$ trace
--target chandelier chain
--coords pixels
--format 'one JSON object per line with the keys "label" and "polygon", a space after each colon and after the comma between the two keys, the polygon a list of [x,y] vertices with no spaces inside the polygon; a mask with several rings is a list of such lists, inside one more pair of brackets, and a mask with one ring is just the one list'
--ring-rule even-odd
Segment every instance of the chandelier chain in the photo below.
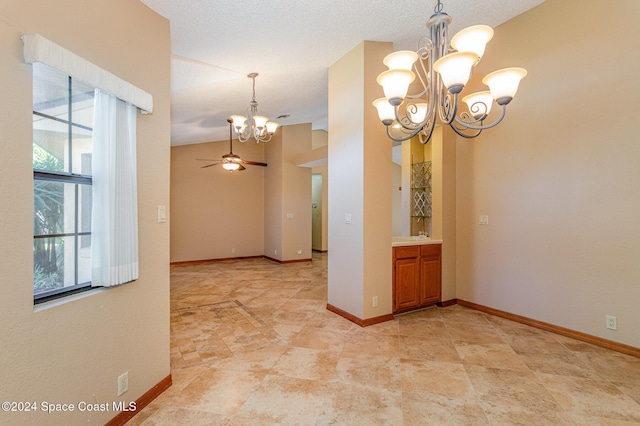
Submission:
{"label": "chandelier chain", "polygon": [[435,7],[434,8],[434,12],[437,13],[441,13],[443,9],[443,5],[440,0],[438,0],[438,1]]}

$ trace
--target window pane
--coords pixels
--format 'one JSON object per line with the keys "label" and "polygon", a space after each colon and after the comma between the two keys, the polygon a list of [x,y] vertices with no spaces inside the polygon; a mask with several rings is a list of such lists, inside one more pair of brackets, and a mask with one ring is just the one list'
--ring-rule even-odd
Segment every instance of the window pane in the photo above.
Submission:
{"label": "window pane", "polygon": [[60,234],[64,232],[63,227],[64,223],[63,219],[64,207],[64,183],[58,182],[35,180],[34,183],[34,235],[41,235]]}
{"label": "window pane", "polygon": [[72,148],[73,153],[72,158],[73,163],[71,172],[75,174],[91,175],[91,164],[92,142],[92,138],[91,131],[82,130],[75,132],[78,129],[74,127],[74,131],[72,138],[73,143]]}
{"label": "window pane", "polygon": [[72,173],[87,175],[91,175],[92,134],[94,101],[94,89],[79,80],[72,80],[72,139],[73,143],[72,147],[73,155]]}
{"label": "window pane", "polygon": [[74,175],[92,176],[92,139],[94,88],[74,79],[54,69],[35,62],[33,69],[33,171],[57,173],[34,173],[34,206],[33,210],[34,224],[34,297],[40,301],[52,296],[56,297],[91,283],[91,224],[92,190],[91,181]]}
{"label": "window pane", "polygon": [[34,180],[34,236],[67,233],[75,233],[75,229],[76,213],[75,209],[76,195],[76,184],[53,181],[41,180]]}
{"label": "window pane", "polygon": [[69,77],[63,73],[40,63],[33,63],[33,111],[62,119],[66,121],[68,117],[69,93]]}
{"label": "window pane", "polygon": [[79,191],[78,206],[78,213],[79,227],[78,225],[79,232],[91,232],[91,224],[92,192],[92,186],[90,185],[79,184],[78,187]]}
{"label": "window pane", "polygon": [[47,291],[75,285],[75,272],[74,255],[75,251],[74,242],[75,237],[60,237],[56,238],[35,238],[33,250],[34,254],[34,295]]}
{"label": "window pane", "polygon": [[89,235],[79,237],[80,245],[78,252],[78,284],[88,283],[91,282],[91,238],[92,237]]}
{"label": "window pane", "polygon": [[50,171],[69,172],[68,159],[68,128],[66,124],[43,118],[34,114],[33,129],[33,168],[43,170]]}
{"label": "window pane", "polygon": [[[72,79],[72,97],[71,101],[72,113],[72,121],[75,125],[91,128],[93,127],[94,88],[81,81],[76,79]],[[87,133],[90,138],[91,132],[87,130]],[[74,128],[74,134],[76,131]]]}

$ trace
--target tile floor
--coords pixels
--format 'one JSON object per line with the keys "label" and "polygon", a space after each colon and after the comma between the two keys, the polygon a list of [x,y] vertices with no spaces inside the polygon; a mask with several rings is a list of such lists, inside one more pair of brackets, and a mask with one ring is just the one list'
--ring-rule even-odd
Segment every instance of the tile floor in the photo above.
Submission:
{"label": "tile floor", "polygon": [[421,425],[640,425],[640,359],[614,352],[462,307],[434,308],[398,317],[392,321],[362,328],[326,310],[327,254],[314,254],[314,262],[282,265],[261,258],[171,267],[171,356],[173,385],[130,421],[129,425]]}

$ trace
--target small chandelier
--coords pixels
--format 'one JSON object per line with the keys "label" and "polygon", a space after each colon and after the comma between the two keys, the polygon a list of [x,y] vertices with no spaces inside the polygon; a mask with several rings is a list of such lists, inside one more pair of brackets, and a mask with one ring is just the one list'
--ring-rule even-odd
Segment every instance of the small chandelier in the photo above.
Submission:
{"label": "small chandelier", "polygon": [[255,79],[259,73],[251,73],[246,76],[252,79],[253,89],[253,96],[249,106],[246,112],[246,116],[236,115],[232,115],[231,118],[233,127],[240,142],[247,142],[250,138],[254,139],[256,143],[263,142],[269,142],[279,125],[278,123],[269,120],[267,117],[258,115],[258,103],[255,96]]}
{"label": "small chandelier", "polygon": [[[378,76],[377,81],[383,88],[385,96],[374,101],[380,119],[387,129],[387,134],[392,141],[400,142],[418,135],[421,143],[426,144],[431,138],[437,118],[444,125],[448,125],[459,135],[466,138],[475,138],[484,130],[495,126],[503,120],[507,106],[515,96],[520,81],[528,72],[522,68],[508,68],[495,71],[484,77],[482,81],[490,89],[468,95],[462,98],[469,110],[458,113],[458,98],[470,78],[474,66],[478,64],[488,43],[493,36],[493,29],[485,25],[476,25],[463,29],[452,38],[449,46],[448,27],[453,18],[442,11],[443,5],[438,1],[434,13],[426,23],[430,35],[419,39],[417,51],[397,51],[386,56],[382,62],[389,68]],[[484,124],[494,100],[502,109],[501,115],[492,123]],[[409,86],[417,77],[421,83],[422,91],[416,94],[407,94]]]}

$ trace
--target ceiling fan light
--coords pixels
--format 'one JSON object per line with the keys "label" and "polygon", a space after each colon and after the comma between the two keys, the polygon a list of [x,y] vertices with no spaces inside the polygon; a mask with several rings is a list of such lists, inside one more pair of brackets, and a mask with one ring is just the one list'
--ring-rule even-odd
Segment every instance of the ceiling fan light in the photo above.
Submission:
{"label": "ceiling fan light", "polygon": [[383,72],[378,75],[377,80],[378,84],[382,86],[385,96],[390,104],[394,106],[399,105],[406,96],[409,86],[415,79],[415,74],[411,71],[400,69],[396,69],[394,70],[388,70]]}
{"label": "ceiling fan light", "polygon": [[268,118],[264,116],[254,116],[253,118],[255,125],[256,128],[261,130],[264,129],[266,124],[268,120]]}
{"label": "ceiling fan light", "polygon": [[483,91],[481,92],[477,92],[466,96],[461,100],[466,103],[472,116],[476,119],[480,119],[480,118],[489,114],[493,102],[493,98],[490,91]]}
{"label": "ceiling fan light", "polygon": [[412,51],[402,50],[404,51],[397,51],[387,55],[383,60],[383,64],[388,67],[389,70],[403,69],[404,70],[411,71],[414,63],[417,61],[418,57],[417,53]]}
{"label": "ceiling fan light", "polygon": [[455,52],[444,56],[436,61],[433,66],[434,70],[439,73],[442,78],[443,83],[451,93],[459,93],[467,83],[470,77],[472,68],[478,59],[478,55],[471,52]]}
{"label": "ceiling fan light", "polygon": [[237,170],[239,169],[241,165],[239,163],[233,162],[224,162],[223,161],[222,166],[225,170],[232,171]]}
{"label": "ceiling fan light", "polygon": [[486,47],[486,44],[492,39],[494,32],[492,28],[486,25],[474,25],[464,29],[455,34],[451,40],[451,44],[452,48],[460,52],[470,52],[474,53],[478,56],[478,60],[482,57]]}
{"label": "ceiling fan light", "polygon": [[271,134],[275,133],[280,124],[276,123],[278,122],[268,121],[266,123],[266,129],[269,134]]}
{"label": "ceiling fan light", "polygon": [[527,75],[526,69],[515,67],[494,71],[483,78],[482,82],[488,86],[494,99],[495,99],[498,104],[505,105],[511,101],[515,95],[519,86],[519,82]]}

